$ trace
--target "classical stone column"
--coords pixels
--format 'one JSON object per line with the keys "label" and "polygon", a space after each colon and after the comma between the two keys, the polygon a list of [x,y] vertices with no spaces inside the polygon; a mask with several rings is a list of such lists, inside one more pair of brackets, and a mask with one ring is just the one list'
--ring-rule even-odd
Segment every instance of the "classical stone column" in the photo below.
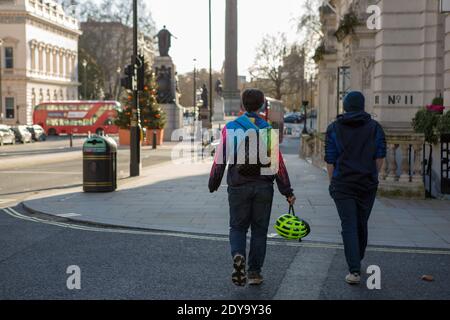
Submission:
{"label": "classical stone column", "polygon": [[400,145],[401,155],[401,174],[399,178],[400,183],[401,182],[410,182],[409,167],[409,144],[402,144]]}
{"label": "classical stone column", "polygon": [[398,168],[396,160],[396,151],[399,145],[395,144],[388,144],[387,160],[388,162],[388,174],[386,178],[386,181],[390,181],[392,182],[397,180],[397,168]]}
{"label": "classical stone column", "polygon": [[53,71],[52,69],[53,76],[57,76],[58,72],[58,63],[57,59],[58,55],[58,51],[57,47],[53,47],[52,51],[53,63]]}
{"label": "classical stone column", "polygon": [[30,70],[33,71],[36,69],[36,42],[32,40],[31,42],[30,40]]}
{"label": "classical stone column", "polygon": [[61,48],[60,47],[58,54],[58,76],[62,78],[64,73],[63,62],[63,53]]}
{"label": "classical stone column", "polygon": [[44,48],[42,44],[40,43],[38,47],[38,68],[39,72],[43,73],[45,72],[44,65]]}
{"label": "classical stone column", "polygon": [[423,150],[423,144],[414,144],[413,146],[414,156],[413,173],[412,178],[412,182],[415,182],[420,183],[423,181],[422,162],[423,158],[422,154]]}
{"label": "classical stone column", "polygon": [[60,64],[59,71],[60,77],[65,77],[65,50],[61,48],[59,60]]}
{"label": "classical stone column", "polygon": [[68,49],[68,51],[66,51],[65,60],[66,63],[65,68],[66,72],[65,73],[66,78],[70,79],[71,75],[71,70],[70,68],[71,64],[70,59],[71,61],[71,53]]}
{"label": "classical stone column", "polygon": [[225,64],[224,88],[223,93],[225,105],[225,113],[229,114],[232,113],[238,113],[240,109],[240,96],[238,86],[238,19],[237,0],[226,0],[226,15],[225,38]]}
{"label": "classical stone column", "polygon": [[444,77],[444,105],[446,106],[450,105],[450,16],[448,13],[445,17],[445,55],[444,59],[445,63],[444,70],[445,70]]}
{"label": "classical stone column", "polygon": [[47,75],[49,75],[51,71],[50,66],[51,68],[50,53],[50,48],[47,44],[44,49],[44,56],[45,64],[44,73]]}

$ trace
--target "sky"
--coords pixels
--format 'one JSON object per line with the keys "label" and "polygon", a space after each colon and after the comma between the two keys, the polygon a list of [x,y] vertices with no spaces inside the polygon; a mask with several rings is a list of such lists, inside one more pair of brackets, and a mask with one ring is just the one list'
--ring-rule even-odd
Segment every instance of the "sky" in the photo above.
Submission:
{"label": "sky", "polygon": [[[209,68],[208,0],[144,0],[151,12],[158,30],[165,26],[177,39],[173,39],[170,54],[174,61],[180,74],[192,71],[194,67],[194,59],[198,59],[196,63],[197,68]],[[299,40],[296,30],[295,18],[301,16],[302,0],[238,0],[238,62],[239,74],[249,76],[248,69],[254,62],[256,48],[266,34],[276,34],[280,32],[286,33],[289,43]],[[212,53],[214,70],[221,70],[224,61],[225,45],[225,0],[212,0]]]}

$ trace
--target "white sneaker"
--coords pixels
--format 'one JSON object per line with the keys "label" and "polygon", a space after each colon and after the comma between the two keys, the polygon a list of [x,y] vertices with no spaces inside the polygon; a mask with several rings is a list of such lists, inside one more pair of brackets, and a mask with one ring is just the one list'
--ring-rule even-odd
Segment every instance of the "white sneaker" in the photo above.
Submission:
{"label": "white sneaker", "polygon": [[349,284],[359,284],[361,280],[360,274],[356,273],[350,273],[345,277],[345,281]]}

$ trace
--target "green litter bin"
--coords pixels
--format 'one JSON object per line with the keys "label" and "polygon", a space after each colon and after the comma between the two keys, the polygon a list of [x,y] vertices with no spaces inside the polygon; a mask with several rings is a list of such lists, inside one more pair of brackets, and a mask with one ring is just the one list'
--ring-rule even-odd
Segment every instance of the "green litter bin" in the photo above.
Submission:
{"label": "green litter bin", "polygon": [[85,141],[83,145],[83,188],[84,192],[114,192],[117,188],[117,144],[112,138],[104,136],[93,136]]}

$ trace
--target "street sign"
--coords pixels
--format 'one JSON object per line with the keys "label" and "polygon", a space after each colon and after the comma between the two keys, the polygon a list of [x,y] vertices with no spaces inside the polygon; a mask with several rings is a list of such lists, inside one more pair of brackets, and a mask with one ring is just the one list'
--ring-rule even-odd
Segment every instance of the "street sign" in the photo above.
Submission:
{"label": "street sign", "polygon": [[450,13],[450,0],[440,0],[440,12],[443,13]]}

